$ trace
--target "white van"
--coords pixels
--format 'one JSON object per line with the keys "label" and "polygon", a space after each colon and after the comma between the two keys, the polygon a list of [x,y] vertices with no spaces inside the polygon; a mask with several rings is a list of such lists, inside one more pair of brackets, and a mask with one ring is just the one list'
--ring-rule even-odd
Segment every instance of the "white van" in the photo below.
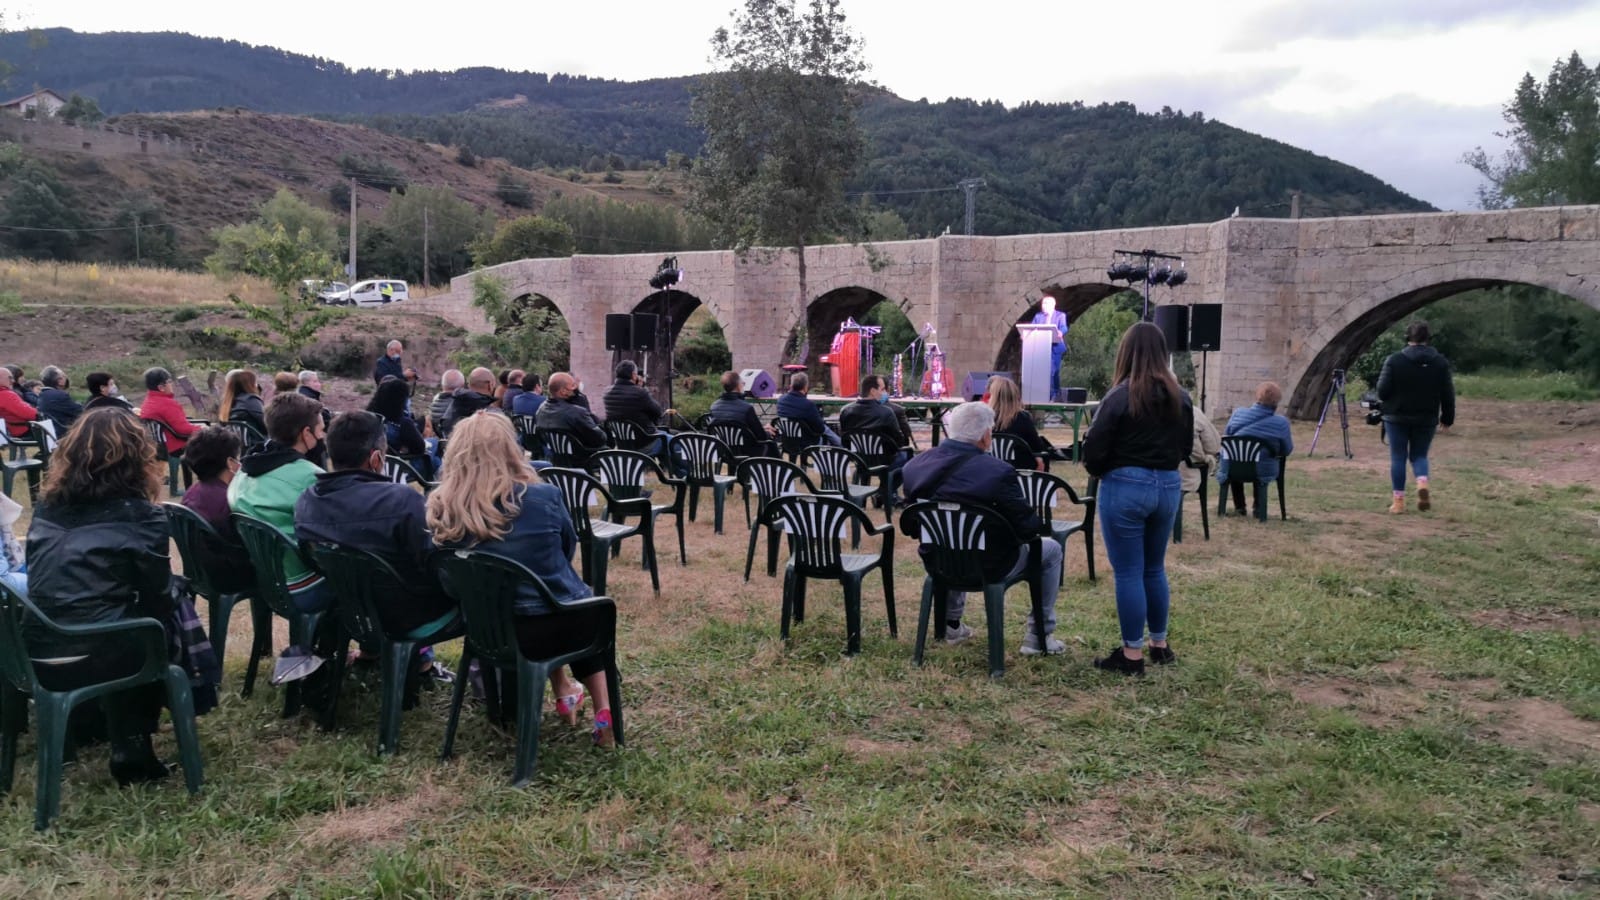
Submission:
{"label": "white van", "polygon": [[408,285],[403,281],[384,279],[359,281],[349,289],[347,302],[359,307],[372,307],[407,300],[409,296]]}

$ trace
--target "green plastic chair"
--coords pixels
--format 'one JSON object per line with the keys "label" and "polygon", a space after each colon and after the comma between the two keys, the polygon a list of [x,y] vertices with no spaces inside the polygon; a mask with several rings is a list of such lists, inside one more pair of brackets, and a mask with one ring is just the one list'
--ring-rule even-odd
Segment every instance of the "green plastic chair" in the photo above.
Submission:
{"label": "green plastic chair", "polygon": [[173,539],[178,548],[185,575],[196,593],[207,600],[209,636],[219,663],[225,665],[229,625],[233,608],[242,601],[249,600],[253,632],[253,641],[241,695],[246,698],[252,695],[261,659],[272,656],[271,611],[262,601],[251,598],[248,591],[225,593],[218,589],[216,580],[206,563],[205,546],[222,546],[225,541],[206,520],[194,511],[178,503],[168,502],[163,504]]}
{"label": "green plastic chair", "polygon": [[[674,516],[680,550],[680,565],[687,565],[685,534],[685,505],[687,481],[667,475],[654,458],[641,452],[624,450],[605,450],[595,454],[592,459],[597,471],[613,496],[623,501],[649,497],[650,492],[644,488],[646,475],[653,475],[663,490],[671,489],[673,500],[669,503],[651,503],[651,519],[666,515]],[[623,513],[619,509],[611,518],[617,519]]]}
{"label": "green plastic chair", "polygon": [[169,495],[173,497],[181,496],[184,491],[179,485],[179,474],[183,467],[181,450],[176,453],[169,452],[167,445],[167,429],[161,421],[150,419],[141,419],[156,449],[156,459],[167,463],[169,475],[168,481]]}
{"label": "green plastic chair", "polygon": [[[285,559],[287,554],[301,555],[296,543],[269,523],[236,511],[231,517],[256,571],[256,596],[276,615],[287,619],[290,627],[290,643],[308,649],[313,648],[316,632],[325,612],[302,612],[295,607],[289,591],[285,574]],[[285,689],[283,717],[288,718],[298,714],[302,705],[301,683],[296,681],[289,684]]]}
{"label": "green plastic chair", "polygon": [[[650,501],[645,498],[625,500],[617,498],[597,479],[583,471],[554,467],[541,470],[539,478],[558,488],[578,537],[583,579],[597,595],[605,595],[610,550],[624,539],[638,535],[643,539],[643,566],[649,570],[654,591],[659,595],[660,587],[654,543],[654,518]],[[590,501],[596,497],[604,504],[604,518],[590,517]],[[626,515],[638,516],[636,524],[626,524],[619,520]]]}
{"label": "green plastic chair", "polygon": [[722,534],[726,495],[736,480],[732,475],[722,474],[730,464],[732,455],[725,443],[713,435],[690,432],[677,434],[670,439],[669,454],[676,463],[682,463],[689,489],[689,517],[692,522],[697,518],[700,489],[706,487],[712,489],[714,505],[714,533]]}
{"label": "green plastic chair", "polygon": [[[385,599],[405,591],[404,580],[385,559],[361,549],[311,541],[308,545],[313,560],[334,591],[336,598],[333,609],[346,633],[362,644],[380,646],[381,699],[377,751],[379,755],[394,753],[398,747],[405,686],[419,646],[454,639],[465,633],[459,615],[427,633],[395,636],[383,626],[380,608]],[[336,720],[337,702],[348,660],[347,643],[333,661],[335,692],[326,710],[324,727],[331,729]]]}
{"label": "green plastic chair", "polygon": [[[434,553],[431,560],[447,593],[461,604],[466,628],[466,645],[459,669],[464,674],[471,659],[517,674],[517,745],[512,781],[514,787],[526,786],[536,770],[544,693],[550,670],[596,654],[604,654],[614,736],[617,746],[624,744],[623,707],[615,645],[616,606],[610,597],[595,597],[558,605],[541,579],[520,563],[488,553],[465,550],[441,550]],[[540,660],[524,656],[517,641],[514,608],[518,587],[531,585],[549,605],[562,611],[537,618],[542,626],[559,629],[574,619],[576,613],[592,610],[601,611],[601,623],[588,638],[587,645],[576,651]],[[440,759],[450,758],[468,679],[464,675],[456,680]]]}
{"label": "green plastic chair", "polygon": [[[18,736],[26,726],[27,700],[31,695],[38,719],[35,829],[42,832],[59,813],[63,764],[69,715],[78,704],[144,684],[163,683],[189,792],[198,793],[202,785],[202,763],[189,677],[182,668],[168,663],[166,630],[153,618],[137,618],[115,623],[69,626],[55,624],[4,584],[0,582],[0,794],[8,793],[13,785]],[[51,691],[40,685],[23,637],[23,622],[29,617],[68,642],[123,640],[142,648],[145,662],[138,672],[122,678],[65,691]]]}
{"label": "green plastic chair", "polygon": [[384,475],[392,482],[400,484],[416,484],[421,486],[426,494],[437,488],[438,482],[425,479],[412,460],[393,454],[386,454]]}
{"label": "green plastic chair", "polygon": [[[1204,539],[1209,541],[1209,522],[1208,485],[1210,470],[1209,464],[1201,463],[1197,465],[1186,459],[1183,464],[1198,471],[1199,483],[1197,488],[1199,507],[1202,518]],[[1184,493],[1180,493],[1178,509],[1175,516],[1171,543],[1181,543],[1183,538],[1183,507]]]}
{"label": "green plastic chair", "polygon": [[[1264,522],[1269,518],[1267,485],[1257,480],[1258,463],[1271,456],[1271,451],[1263,441],[1249,436],[1235,435],[1222,437],[1219,458],[1228,462],[1228,477],[1219,484],[1219,517],[1226,516],[1226,507],[1231,484],[1251,485],[1254,490],[1253,507],[1257,520]],[[1276,481],[1281,519],[1287,519],[1284,491],[1284,479],[1286,471],[1286,458],[1277,457],[1279,467]]]}
{"label": "green plastic chair", "polygon": [[[1062,584],[1065,578],[1065,552],[1068,538],[1074,534],[1083,534],[1088,575],[1091,582],[1096,580],[1094,565],[1094,529],[1095,495],[1098,479],[1091,477],[1084,497],[1080,497],[1065,479],[1047,472],[1018,470],[1019,484],[1025,499],[1043,522],[1049,524],[1052,536],[1060,545],[1063,551]],[[1079,519],[1056,518],[1056,506],[1063,492],[1072,505],[1084,507]]]}
{"label": "green plastic chair", "polygon": [[[793,491],[797,482],[812,494],[820,493],[805,471],[796,465],[775,457],[751,457],[739,463],[735,475],[737,481],[743,488],[749,538],[744,580],[749,582],[758,534],[764,523],[768,530],[768,548],[767,571],[769,577],[775,577],[779,542],[779,530],[770,523],[762,521],[761,515],[768,503],[773,499]],[[755,514],[752,518],[750,500],[753,492],[756,497]]]}
{"label": "green plastic chair", "polygon": [[885,512],[886,521],[892,521],[893,499],[901,473],[892,469],[892,463],[901,448],[895,447],[883,435],[871,432],[847,432],[842,435],[846,446],[862,462],[857,470],[859,476],[870,482],[871,478],[878,478],[880,483],[879,501]]}
{"label": "green plastic chair", "polygon": [[[944,639],[948,591],[982,592],[985,604],[990,676],[997,679],[1004,675],[1004,593],[1010,586],[1025,580],[1029,585],[1038,646],[1045,647],[1040,536],[1023,540],[1004,517],[992,509],[981,505],[921,500],[908,505],[901,518],[901,532],[921,541],[921,558],[925,571],[913,663],[921,666],[930,611],[935,619],[935,640]],[[1014,580],[991,581],[982,568],[984,561],[995,555],[985,547],[994,544],[1013,546],[1025,543],[1029,546],[1029,563]]]}
{"label": "green plastic chair", "polygon": [[27,475],[32,502],[36,504],[40,484],[45,465],[43,460],[28,455],[26,450],[39,446],[35,440],[14,437],[10,435],[5,420],[0,419],[0,446],[5,446],[5,456],[0,461],[0,473],[3,473],[3,486],[5,495],[9,497],[13,489],[16,473],[23,472]]}
{"label": "green plastic chair", "polygon": [[[846,614],[847,656],[860,652],[862,582],[868,573],[877,570],[883,579],[885,605],[891,637],[897,637],[893,570],[894,526],[889,523],[875,524],[865,511],[837,496],[787,494],[767,501],[756,523],[788,534],[792,554],[785,569],[780,635],[787,642],[791,620],[798,623],[804,620],[806,583],[809,578],[825,578],[840,581]],[[848,521],[883,539],[878,554],[846,553],[841,550],[842,534]]]}

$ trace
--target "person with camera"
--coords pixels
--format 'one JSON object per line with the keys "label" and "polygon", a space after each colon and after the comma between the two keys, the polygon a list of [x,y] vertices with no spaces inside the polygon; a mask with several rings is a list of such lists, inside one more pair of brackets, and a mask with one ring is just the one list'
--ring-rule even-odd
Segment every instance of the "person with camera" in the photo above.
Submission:
{"label": "person with camera", "polygon": [[1414,321],[1405,330],[1406,347],[1385,360],[1377,385],[1383,423],[1390,448],[1392,501],[1388,512],[1399,515],[1405,511],[1406,466],[1409,461],[1417,482],[1417,508],[1424,512],[1431,508],[1428,452],[1436,430],[1446,430],[1453,425],[1455,416],[1455,394],[1450,365],[1447,359],[1430,345],[1431,329],[1426,321]]}

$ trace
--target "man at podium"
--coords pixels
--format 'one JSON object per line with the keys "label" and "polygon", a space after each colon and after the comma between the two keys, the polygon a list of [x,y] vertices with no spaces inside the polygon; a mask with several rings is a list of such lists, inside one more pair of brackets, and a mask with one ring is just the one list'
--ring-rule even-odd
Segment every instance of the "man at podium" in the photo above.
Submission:
{"label": "man at podium", "polygon": [[1040,303],[1040,310],[1033,318],[1031,324],[1053,326],[1056,333],[1052,336],[1051,357],[1050,391],[1049,398],[1051,402],[1060,402],[1060,389],[1059,380],[1061,364],[1067,348],[1065,338],[1069,328],[1067,314],[1056,311],[1056,299],[1051,294],[1045,294]]}

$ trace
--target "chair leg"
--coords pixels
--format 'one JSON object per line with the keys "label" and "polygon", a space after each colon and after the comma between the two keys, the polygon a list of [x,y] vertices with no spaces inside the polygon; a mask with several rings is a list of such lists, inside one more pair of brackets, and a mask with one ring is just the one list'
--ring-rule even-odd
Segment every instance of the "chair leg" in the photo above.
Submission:
{"label": "chair leg", "polygon": [[680,550],[680,565],[687,566],[684,514],[680,508],[675,515],[677,533]]}
{"label": "chair leg", "polygon": [[1184,493],[1180,492],[1179,500],[1172,530],[1171,543],[1182,543],[1183,523],[1182,518]]}
{"label": "chair leg", "polygon": [[179,666],[169,666],[165,678],[167,702],[180,752],[180,760],[184,771],[187,790],[191,795],[199,793],[203,782],[202,760],[195,718],[192,691],[187,674]]}
{"label": "chair leg", "polygon": [[727,485],[717,485],[713,487],[714,511],[714,533],[720,536],[723,532],[724,511],[727,493]]}
{"label": "chair leg", "polygon": [[547,672],[543,666],[522,660],[517,667],[518,695],[517,743],[512,785],[519,788],[529,784],[536,770],[543,698]]}
{"label": "chair leg", "polygon": [[984,592],[987,623],[988,649],[990,677],[996,680],[1004,675],[1004,586],[986,586]]}
{"label": "chair leg", "polygon": [[[415,658],[416,642],[383,640],[381,649],[380,660],[382,669],[381,682],[382,695],[381,700],[377,751],[380,756],[397,752],[406,683]],[[464,680],[467,675],[464,671],[459,678]]]}
{"label": "chair leg", "polygon": [[696,484],[690,486],[688,490],[688,515],[690,521],[697,521],[697,517],[700,492],[700,486]]}
{"label": "chair leg", "polygon": [[794,575],[794,596],[792,604],[793,620],[797,623],[803,623],[805,618],[805,611],[806,591],[808,580],[806,576],[796,571]]}
{"label": "chair leg", "polygon": [[35,700],[38,729],[36,753],[37,757],[35,831],[44,831],[58,814],[60,806],[62,767],[68,721],[71,705],[69,695],[36,695]]}
{"label": "chair leg", "polygon": [[753,560],[759,531],[758,527],[751,525],[749,532],[749,536],[747,550],[747,556],[744,574],[744,581],[748,582],[753,568]]}
{"label": "chair leg", "polygon": [[451,703],[444,737],[439,757],[441,761],[449,759],[453,752],[453,746],[469,678],[470,666],[473,656],[471,645],[464,644],[462,654],[458,664],[458,673],[452,692]]}
{"label": "chair leg", "polygon": [[646,515],[643,529],[644,554],[651,579],[654,593],[660,594],[660,585],[653,528],[650,518]]}
{"label": "chair leg", "polygon": [[595,596],[606,596],[606,585],[608,565],[608,555],[604,546],[593,546],[586,540],[583,544],[582,554],[583,566],[586,582],[590,584]]}
{"label": "chair leg", "polygon": [[623,717],[623,703],[621,685],[620,671],[616,664],[615,655],[615,649],[614,644],[607,662],[606,673],[608,692],[611,705],[613,739],[617,747],[625,744]]}
{"label": "chair leg", "polygon": [[780,534],[778,529],[769,527],[767,537],[767,573],[769,577],[775,577],[778,561]]}
{"label": "chair leg", "polygon": [[1209,541],[1209,505],[1207,495],[1207,481],[1206,474],[1203,470],[1199,488],[1199,507],[1202,518],[1203,534],[1204,540]]}
{"label": "chair leg", "polygon": [[898,639],[894,594],[894,581],[892,561],[886,561],[880,570],[884,583],[884,595],[886,612],[891,639]]}
{"label": "chair leg", "polygon": [[789,638],[790,627],[793,616],[793,592],[796,575],[792,567],[786,567],[784,577],[781,598],[780,627],[780,639],[786,643]]}
{"label": "chair leg", "polygon": [[26,726],[28,698],[9,684],[0,683],[0,796],[8,795],[13,786],[18,737]]}
{"label": "chair leg", "polygon": [[318,725],[319,729],[325,732],[336,730],[338,707],[348,666],[349,647],[348,642],[343,642],[332,659],[324,665],[332,667],[330,694],[327,698],[327,705],[322,711]]}
{"label": "chair leg", "polygon": [[931,577],[925,576],[923,586],[918,618],[916,638],[913,655],[913,663],[918,666],[922,666],[930,612],[933,602],[934,586]]}
{"label": "chair leg", "polygon": [[845,608],[847,637],[846,655],[853,656],[859,654],[861,647],[861,580],[857,578],[845,578],[841,583]]}
{"label": "chair leg", "polygon": [[1284,492],[1285,490],[1284,479],[1280,469],[1280,475],[1276,481],[1278,497],[1280,509],[1280,519],[1286,521],[1287,519],[1286,505]]}
{"label": "chair leg", "polygon": [[1226,516],[1227,503],[1229,492],[1229,482],[1219,482],[1219,489],[1218,508],[1217,513],[1220,519]]}
{"label": "chair leg", "polygon": [[266,603],[258,598],[253,597],[249,600],[252,619],[252,646],[241,696],[248,699],[253,692],[261,660],[272,656],[272,614]]}
{"label": "chair leg", "polygon": [[233,603],[238,601],[237,595],[220,594],[213,597],[206,598],[208,602],[208,612],[207,623],[209,627],[209,638],[217,659],[219,667],[226,668],[226,644]]}

